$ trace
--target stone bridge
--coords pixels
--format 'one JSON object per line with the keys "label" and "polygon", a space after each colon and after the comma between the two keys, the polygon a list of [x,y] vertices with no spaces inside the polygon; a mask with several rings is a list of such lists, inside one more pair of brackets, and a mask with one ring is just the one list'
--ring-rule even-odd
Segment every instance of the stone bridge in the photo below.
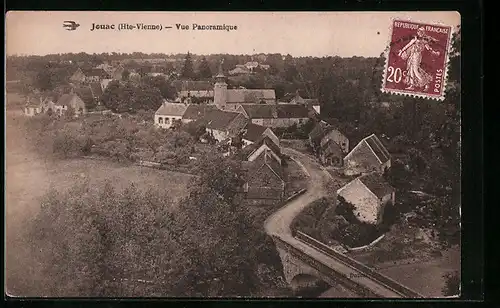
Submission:
{"label": "stone bridge", "polygon": [[[284,240],[274,236],[273,238],[283,264],[283,270],[285,279],[295,291],[300,288],[313,286],[319,280],[323,281],[331,286],[341,285],[364,298],[419,298],[423,296],[410,289],[371,269],[337,252],[330,253],[320,250],[308,243],[304,242],[304,236],[303,234],[297,238]],[[313,239],[309,237],[308,242]]]}

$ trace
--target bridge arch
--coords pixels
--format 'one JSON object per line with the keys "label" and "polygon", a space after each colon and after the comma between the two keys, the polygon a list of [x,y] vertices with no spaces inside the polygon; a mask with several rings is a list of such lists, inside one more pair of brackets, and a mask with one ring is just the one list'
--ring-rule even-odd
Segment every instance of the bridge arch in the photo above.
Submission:
{"label": "bridge arch", "polygon": [[293,291],[299,293],[304,293],[303,295],[307,296],[308,295],[312,295],[311,292],[320,293],[332,286],[325,281],[321,279],[315,275],[303,273],[301,273],[294,276],[290,282],[290,286]]}

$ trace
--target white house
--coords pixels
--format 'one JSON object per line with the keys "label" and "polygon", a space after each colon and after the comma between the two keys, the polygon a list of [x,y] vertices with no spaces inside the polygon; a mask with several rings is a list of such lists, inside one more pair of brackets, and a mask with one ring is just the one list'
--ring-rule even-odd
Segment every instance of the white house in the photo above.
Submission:
{"label": "white house", "polygon": [[354,214],[360,221],[373,224],[378,224],[382,222],[383,213],[386,206],[394,206],[395,202],[395,189],[387,183],[381,176],[375,173],[364,175],[353,180],[338,190],[336,193],[354,206]]}
{"label": "white house", "polygon": [[364,138],[344,157],[345,174],[348,175],[364,174],[376,171],[380,173],[391,167],[391,158],[389,153],[385,147],[376,135],[374,134]]}
{"label": "white house", "polygon": [[187,108],[187,105],[180,103],[175,103],[164,101],[163,103],[155,113],[154,118],[154,122],[157,127],[165,128],[169,128],[177,121],[181,121],[184,114]]}

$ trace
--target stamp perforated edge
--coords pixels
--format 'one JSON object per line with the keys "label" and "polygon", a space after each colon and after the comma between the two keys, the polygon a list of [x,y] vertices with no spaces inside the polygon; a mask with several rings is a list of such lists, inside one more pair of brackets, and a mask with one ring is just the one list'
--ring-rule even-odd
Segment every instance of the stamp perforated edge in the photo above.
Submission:
{"label": "stamp perforated edge", "polygon": [[[456,32],[456,25],[452,26],[448,24],[444,24],[439,22],[432,22],[432,23],[416,19],[407,18],[393,17],[389,26],[389,36],[387,42],[387,48],[383,51],[384,57],[384,68],[382,76],[382,85],[380,90],[382,93],[393,94],[409,97],[418,98],[424,98],[433,100],[442,101],[445,99],[445,93],[448,80],[448,76],[449,64],[452,40],[453,36]],[[389,53],[391,49],[392,37],[394,22],[394,21],[398,20],[405,21],[416,23],[432,25],[436,25],[446,27],[450,27],[450,32],[447,43],[443,79],[443,84],[440,95],[424,94],[401,90],[389,89],[385,89],[386,83],[386,75],[388,68],[388,64]]]}

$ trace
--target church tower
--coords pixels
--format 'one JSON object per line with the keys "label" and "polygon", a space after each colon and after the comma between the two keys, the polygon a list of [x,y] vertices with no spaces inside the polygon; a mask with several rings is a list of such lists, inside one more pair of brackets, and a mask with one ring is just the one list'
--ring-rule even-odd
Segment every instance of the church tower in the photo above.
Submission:
{"label": "church tower", "polygon": [[220,109],[225,109],[227,100],[227,84],[225,81],[225,77],[223,73],[222,66],[223,60],[222,60],[219,65],[219,71],[215,78],[214,93],[214,104]]}

